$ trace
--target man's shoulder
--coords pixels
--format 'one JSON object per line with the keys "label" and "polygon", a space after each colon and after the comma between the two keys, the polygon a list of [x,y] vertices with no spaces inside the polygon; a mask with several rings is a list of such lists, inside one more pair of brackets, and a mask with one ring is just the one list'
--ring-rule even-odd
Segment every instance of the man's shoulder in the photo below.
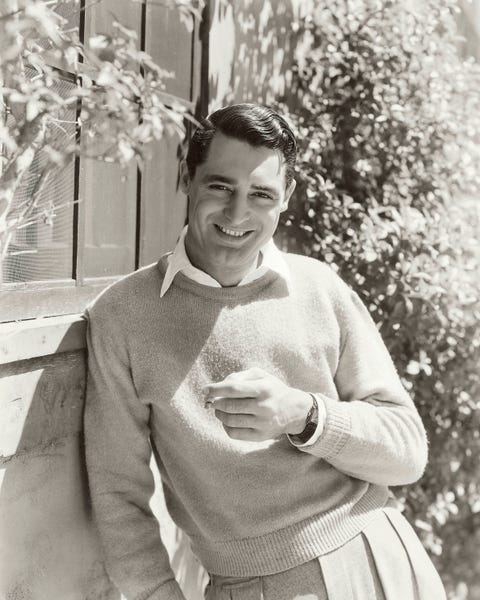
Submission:
{"label": "man's shoulder", "polygon": [[109,313],[116,314],[133,311],[139,313],[152,297],[159,297],[161,284],[163,277],[160,264],[164,257],[159,261],[145,266],[135,271],[120,278],[106,288],[87,306],[86,311],[90,316],[100,314],[104,315]]}
{"label": "man's shoulder", "polygon": [[302,294],[315,302],[326,302],[333,307],[339,318],[354,313],[362,303],[357,293],[338,273],[334,265],[313,258],[291,253],[283,253],[297,286],[301,288]]}
{"label": "man's shoulder", "polygon": [[318,282],[325,286],[328,282],[333,285],[337,284],[341,281],[340,277],[332,266],[325,262],[315,258],[290,252],[281,252],[292,274],[297,276],[307,282]]}
{"label": "man's shoulder", "polygon": [[318,269],[322,270],[331,268],[326,263],[316,258],[304,255],[291,252],[281,251],[284,258],[288,263],[308,269]]}

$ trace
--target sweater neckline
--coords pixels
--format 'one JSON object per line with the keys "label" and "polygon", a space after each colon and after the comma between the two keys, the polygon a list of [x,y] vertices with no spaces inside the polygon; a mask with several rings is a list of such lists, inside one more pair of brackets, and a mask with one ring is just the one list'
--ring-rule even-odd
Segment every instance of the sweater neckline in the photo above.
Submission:
{"label": "sweater neckline", "polygon": [[[191,292],[199,296],[212,299],[219,301],[243,300],[254,296],[261,290],[280,278],[280,274],[274,271],[270,270],[260,277],[248,283],[241,285],[225,287],[215,287],[202,284],[189,278],[181,272],[176,274],[172,283],[172,287],[177,287]],[[165,275],[167,267],[167,261],[168,253],[160,258],[157,264],[162,280]]]}

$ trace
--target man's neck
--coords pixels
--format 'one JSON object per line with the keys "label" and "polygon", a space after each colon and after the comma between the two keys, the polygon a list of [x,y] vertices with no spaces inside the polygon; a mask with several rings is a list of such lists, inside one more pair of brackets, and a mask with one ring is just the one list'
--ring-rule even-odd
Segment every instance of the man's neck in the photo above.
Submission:
{"label": "man's neck", "polygon": [[190,262],[193,266],[207,274],[218,282],[223,287],[231,287],[239,285],[246,275],[261,265],[262,261],[262,256],[260,251],[257,256],[250,265],[235,270],[231,269],[225,270],[216,269],[214,265],[205,265],[200,261],[192,258],[193,253],[189,249],[188,238],[185,238],[185,251]]}
{"label": "man's neck", "polygon": [[239,285],[246,275],[256,268],[261,264],[261,255],[260,253],[250,266],[246,268],[237,270],[228,270],[228,272],[215,270],[214,266],[208,266],[199,264],[191,260],[187,249],[187,254],[192,265],[198,269],[206,273],[218,282],[223,287],[231,287]]}

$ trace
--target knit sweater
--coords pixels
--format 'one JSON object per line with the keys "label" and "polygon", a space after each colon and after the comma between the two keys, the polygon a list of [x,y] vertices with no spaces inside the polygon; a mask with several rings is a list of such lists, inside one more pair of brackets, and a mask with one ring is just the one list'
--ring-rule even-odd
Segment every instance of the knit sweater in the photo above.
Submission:
{"label": "knit sweater", "polygon": [[[125,277],[105,291],[87,310],[89,363],[85,425],[86,458],[94,514],[105,552],[109,574],[128,600],[183,600],[148,502],[155,487],[149,464],[152,449],[161,475],[167,507],[174,522],[189,536],[194,553],[209,572],[221,575],[240,576],[264,575],[286,570],[335,549],[354,537],[387,501],[389,485],[407,484],[419,478],[426,464],[427,446],[425,432],[415,407],[403,387],[375,324],[357,295],[326,265],[310,258],[285,253],[291,276],[288,282],[273,271],[244,286],[221,288],[207,287],[178,274],[164,298],[159,296],[167,258]],[[215,414],[203,407],[202,387],[231,373],[255,366],[260,367],[296,388],[316,393],[325,406],[326,420],[323,433],[312,446],[296,447],[286,435],[259,443],[229,438]]]}

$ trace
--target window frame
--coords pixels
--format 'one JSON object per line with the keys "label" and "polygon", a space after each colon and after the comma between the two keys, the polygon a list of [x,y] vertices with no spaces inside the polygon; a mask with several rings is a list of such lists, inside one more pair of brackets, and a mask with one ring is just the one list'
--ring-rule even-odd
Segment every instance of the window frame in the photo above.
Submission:
{"label": "window frame", "polygon": [[[85,232],[86,218],[84,202],[73,202],[72,253],[71,278],[24,282],[0,283],[0,323],[45,317],[76,314],[82,312],[87,304],[109,285],[152,260],[152,246],[145,243],[145,230],[148,226],[149,216],[145,215],[146,191],[149,185],[149,178],[155,179],[155,169],[144,169],[142,174],[135,165],[131,171],[136,180],[134,186],[136,191],[128,201],[135,204],[135,243],[133,268],[126,272],[108,276],[86,277],[84,273]],[[179,96],[166,90],[165,99],[181,102],[198,115],[206,108],[208,100],[205,90],[208,86],[208,79],[204,70],[206,45],[205,40],[208,35],[208,28],[195,21],[193,31],[188,32],[190,47],[188,51],[189,70],[187,74],[188,98]],[[117,15],[119,11],[118,0],[107,0],[107,5],[102,7],[103,13],[98,19],[90,17],[90,25],[84,11],[85,2],[81,2],[79,21],[79,34],[82,42],[96,32],[109,9],[108,3],[115,5]],[[151,16],[154,5],[148,6],[148,0],[141,5],[135,4],[141,12],[140,22],[135,25],[140,29],[139,44],[148,51],[147,28],[152,29]],[[84,197],[83,192],[85,185],[84,158],[80,156],[74,158],[74,198]],[[76,80],[75,74],[68,71],[65,61],[47,55],[49,64],[60,78],[71,82]],[[178,214],[171,217],[177,226],[186,220],[186,198],[182,204],[176,204]],[[124,2],[122,11],[125,15],[131,9],[131,3]],[[153,58],[161,64],[162,59],[152,53]],[[168,210],[164,208],[163,213],[170,219]],[[155,184],[154,180],[150,185],[150,190]],[[209,11],[205,8],[205,19]],[[163,232],[168,230],[164,223]],[[82,136],[79,130],[76,135]],[[153,246],[158,245],[156,240]]]}

